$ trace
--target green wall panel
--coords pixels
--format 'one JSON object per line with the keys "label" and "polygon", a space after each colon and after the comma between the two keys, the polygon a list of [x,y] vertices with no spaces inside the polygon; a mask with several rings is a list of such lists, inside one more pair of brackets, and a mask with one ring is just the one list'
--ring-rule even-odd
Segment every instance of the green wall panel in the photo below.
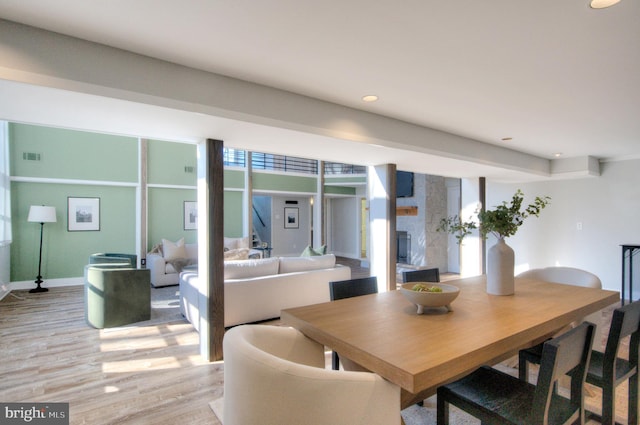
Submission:
{"label": "green wall panel", "polygon": [[[136,190],[132,187],[116,187],[12,182],[11,187],[13,242],[11,246],[11,281],[34,280],[37,275],[40,227],[38,223],[26,222],[30,205],[46,205],[56,207],[57,222],[44,224],[42,271],[44,280],[50,279],[82,276],[90,254],[98,252],[114,252],[135,253],[135,212]],[[100,231],[68,232],[67,227],[67,200],[68,196],[75,197],[100,197]]]}
{"label": "green wall panel", "polygon": [[[20,124],[10,123],[9,128],[11,176],[40,177],[66,179],[96,180],[120,182],[138,182],[138,143],[136,138]],[[40,161],[23,160],[23,153],[34,153],[40,155]]]}
{"label": "green wall panel", "polygon": [[355,195],[356,193],[356,188],[352,187],[344,186],[331,186],[325,185],[325,194],[332,194],[351,195]]}
{"label": "green wall panel", "polygon": [[349,184],[367,184],[367,176],[345,176],[343,177],[325,177],[325,184],[329,185],[341,183],[342,184],[346,183]]}
{"label": "green wall panel", "polygon": [[161,243],[162,239],[166,239],[174,241],[184,237],[186,243],[197,243],[197,230],[184,230],[184,201],[197,201],[197,191],[193,189],[148,188],[148,243],[147,252],[156,244]]}
{"label": "green wall panel", "polygon": [[224,195],[224,235],[227,237],[243,237],[243,222],[244,218],[243,201],[243,192],[239,191],[231,191],[225,190]]}
{"label": "green wall panel", "polygon": [[[197,179],[197,145],[181,143],[153,140],[149,140],[148,145],[148,156],[147,160],[148,164],[147,172],[148,184],[154,184],[195,186]],[[192,172],[187,172],[184,167],[192,167]]]}
{"label": "green wall panel", "polygon": [[224,187],[231,189],[243,189],[245,185],[244,180],[244,174],[245,174],[244,170],[234,170],[224,169]]}
{"label": "green wall panel", "polygon": [[315,177],[291,176],[279,174],[261,173],[253,173],[253,186],[254,190],[272,190],[305,193],[316,193],[317,178]]}

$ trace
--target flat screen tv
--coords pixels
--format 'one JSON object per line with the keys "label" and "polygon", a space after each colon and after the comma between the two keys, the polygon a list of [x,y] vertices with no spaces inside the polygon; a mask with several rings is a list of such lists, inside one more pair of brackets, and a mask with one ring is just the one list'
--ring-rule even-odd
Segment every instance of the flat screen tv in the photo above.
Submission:
{"label": "flat screen tv", "polygon": [[410,172],[402,171],[397,171],[396,180],[396,192],[397,197],[413,197],[414,191],[414,173]]}

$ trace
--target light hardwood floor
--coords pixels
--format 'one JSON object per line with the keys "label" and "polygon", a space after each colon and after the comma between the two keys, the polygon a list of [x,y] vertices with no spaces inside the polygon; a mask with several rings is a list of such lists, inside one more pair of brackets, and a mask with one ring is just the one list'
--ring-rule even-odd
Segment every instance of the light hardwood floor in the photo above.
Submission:
{"label": "light hardwood floor", "polygon": [[[0,301],[0,402],[68,402],[70,406],[70,424],[150,424],[159,425],[190,424],[221,425],[207,404],[223,395],[223,367],[221,363],[207,363],[200,357],[198,335],[184,319],[153,326],[127,327],[104,330],[93,329],[84,322],[83,287],[52,288],[48,293],[31,294],[27,291],[15,291]],[[622,384],[617,394],[619,419],[626,424],[626,384]],[[607,329],[612,307],[605,310],[605,325]],[[599,405],[599,389],[595,389],[596,396],[592,403]],[[280,320],[275,320],[268,324],[280,325]],[[358,274],[365,275],[367,270],[360,270]],[[625,346],[622,355],[628,352]]]}
{"label": "light hardwood floor", "polygon": [[70,407],[70,424],[214,424],[220,424],[207,404],[222,394],[223,370],[220,363],[206,363],[199,355],[198,335],[185,320],[156,326],[134,327],[100,330],[89,327],[84,320],[82,286],[51,288],[48,293],[31,294],[27,291],[16,291],[0,301],[0,400],[4,402],[68,402]]}

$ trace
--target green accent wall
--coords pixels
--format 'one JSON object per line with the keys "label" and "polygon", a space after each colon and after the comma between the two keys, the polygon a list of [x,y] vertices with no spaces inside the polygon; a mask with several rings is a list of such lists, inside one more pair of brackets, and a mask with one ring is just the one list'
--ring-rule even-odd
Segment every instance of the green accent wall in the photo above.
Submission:
{"label": "green accent wall", "polygon": [[290,176],[279,174],[263,173],[253,172],[253,186],[254,190],[275,190],[288,192],[309,193],[315,193],[317,189],[317,180],[316,176],[310,177],[299,176],[297,175]]}
{"label": "green accent wall", "polygon": [[[10,151],[10,167],[12,176],[86,180],[124,182],[138,182],[138,142],[136,138],[21,124],[9,123]],[[23,159],[23,153],[33,153],[41,155],[39,161],[27,160]]]}
{"label": "green accent wall", "polygon": [[224,235],[227,237],[243,237],[243,223],[245,214],[243,207],[243,191],[233,191],[225,190],[224,195]]}
{"label": "green accent wall", "polygon": [[367,177],[358,175],[359,176],[329,177],[325,177],[325,184],[329,185],[334,184],[367,184]]}
{"label": "green accent wall", "polygon": [[[149,140],[147,146],[148,150],[147,155],[147,183],[152,184],[175,185],[188,186],[196,186],[197,178],[197,145],[181,143]],[[184,167],[192,167],[192,172],[186,172]]]}
{"label": "green accent wall", "polygon": [[156,244],[161,243],[162,238],[174,241],[184,237],[185,243],[197,243],[197,230],[184,230],[184,201],[197,201],[197,191],[193,189],[148,188],[148,217],[147,226],[148,243],[147,252]]}
{"label": "green accent wall", "polygon": [[355,197],[356,191],[357,190],[353,187],[345,186],[333,186],[325,185],[325,194],[331,194],[350,195],[354,195]]}
{"label": "green accent wall", "polygon": [[[140,142],[138,138],[21,124],[9,123],[9,135],[13,242],[11,246],[10,281],[34,281],[37,275],[40,224],[26,222],[30,205],[47,205],[56,207],[58,222],[44,225],[42,273],[44,279],[80,278],[91,254],[101,252],[136,253],[136,216],[138,208]],[[183,237],[187,243],[197,243],[197,230],[184,230],[184,201],[197,201],[197,146],[190,144],[148,139],[147,148],[147,246],[141,249],[148,252],[164,238],[175,241]],[[243,223],[246,212],[243,207],[244,170],[232,168],[224,170],[224,232],[227,237],[243,237]],[[293,195],[316,193],[317,176],[284,175],[275,173],[253,172],[253,190],[288,192]],[[100,198],[100,231],[68,231],[67,214],[68,197]],[[329,181],[325,189],[330,194],[355,195],[355,187],[331,186]]]}
{"label": "green accent wall", "polygon": [[[47,205],[56,207],[57,222],[44,224],[42,274],[45,280],[50,279],[82,276],[90,254],[101,252],[116,252],[135,253],[135,233],[136,189],[132,187],[118,187],[12,182],[11,189],[13,241],[11,245],[11,281],[22,281],[35,280],[37,275],[40,234],[40,223],[26,222],[30,205]],[[68,231],[67,200],[68,196],[75,197],[100,197],[100,231]]]}
{"label": "green accent wall", "polygon": [[224,185],[225,189],[244,189],[245,185],[244,170],[230,170],[224,169]]}

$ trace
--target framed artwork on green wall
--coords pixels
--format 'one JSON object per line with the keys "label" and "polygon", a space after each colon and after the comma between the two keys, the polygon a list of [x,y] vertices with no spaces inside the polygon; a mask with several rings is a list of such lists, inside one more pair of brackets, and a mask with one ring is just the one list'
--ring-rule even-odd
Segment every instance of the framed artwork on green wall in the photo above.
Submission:
{"label": "framed artwork on green wall", "polygon": [[76,197],[68,197],[68,231],[100,231],[100,198]]}
{"label": "framed artwork on green wall", "polygon": [[184,201],[184,230],[197,230],[197,202],[191,201]]}

